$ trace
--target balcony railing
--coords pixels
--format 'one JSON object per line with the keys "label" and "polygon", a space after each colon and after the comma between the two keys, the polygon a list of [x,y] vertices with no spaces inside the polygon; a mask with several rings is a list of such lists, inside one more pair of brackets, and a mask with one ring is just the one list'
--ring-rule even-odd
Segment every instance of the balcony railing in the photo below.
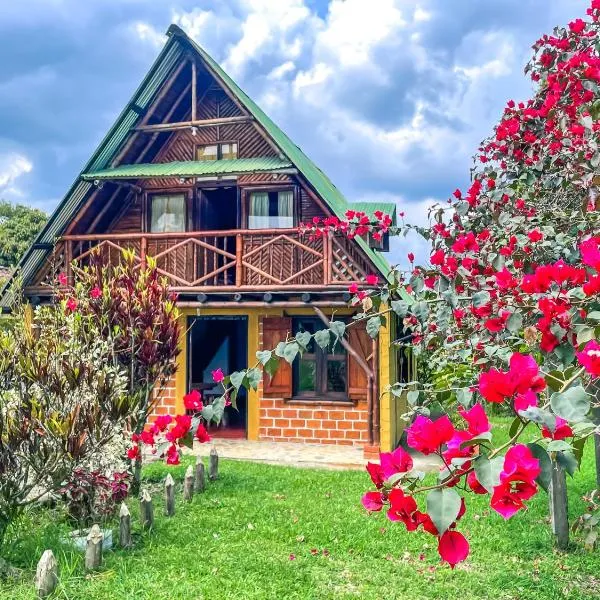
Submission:
{"label": "balcony railing", "polygon": [[159,272],[168,279],[174,291],[249,290],[270,290],[291,287],[298,289],[312,289],[328,286],[346,287],[348,283],[362,280],[370,270],[368,262],[354,243],[343,237],[323,237],[312,239],[295,229],[274,230],[240,230],[163,233],[71,235],[61,238],[54,260],[63,264],[67,271],[70,264],[85,266],[93,250],[101,252],[106,260],[114,264],[122,260],[122,250],[133,250],[136,260],[142,266],[150,255],[154,258]]}

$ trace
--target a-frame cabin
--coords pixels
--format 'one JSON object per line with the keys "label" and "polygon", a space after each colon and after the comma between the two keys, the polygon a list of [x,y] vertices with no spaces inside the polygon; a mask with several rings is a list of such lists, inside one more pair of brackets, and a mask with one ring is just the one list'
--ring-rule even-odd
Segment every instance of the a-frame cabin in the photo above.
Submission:
{"label": "a-frame cabin", "polygon": [[[71,264],[84,265],[91,249],[100,247],[111,260],[119,260],[121,248],[133,249],[140,261],[151,255],[178,296],[185,331],[177,374],[161,398],[156,412],[182,410],[182,396],[193,387],[201,390],[206,400],[217,392],[210,371],[220,366],[226,373],[255,363],[257,350],[274,348],[290,332],[323,328],[323,317],[349,318],[347,286],[373,272],[385,278],[389,264],[367,239],[334,236],[311,240],[299,234],[298,225],[317,216],[338,215],[354,208],[370,213],[380,210],[395,217],[395,204],[372,203],[350,204],[324,174],[238,86],[205,51],[173,24],[163,49],[133,97],[18,266],[25,295],[33,304],[50,300],[51,289],[46,283],[58,269],[70,274]],[[239,410],[227,409],[225,422],[215,434],[267,440],[331,443],[390,449],[397,443],[404,404],[385,391],[402,366],[390,346],[396,323],[390,322],[375,342],[362,330],[353,330],[350,352],[339,346],[326,352],[315,346],[292,366],[285,364],[271,381],[267,376],[257,391],[238,399]],[[10,283],[2,293],[2,306],[9,307],[13,298]]]}

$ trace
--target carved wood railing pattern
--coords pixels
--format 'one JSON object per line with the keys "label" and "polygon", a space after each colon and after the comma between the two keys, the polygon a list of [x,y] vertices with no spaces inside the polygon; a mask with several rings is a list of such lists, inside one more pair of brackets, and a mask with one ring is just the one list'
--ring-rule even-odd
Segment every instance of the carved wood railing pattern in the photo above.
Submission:
{"label": "carved wood railing pattern", "polygon": [[183,232],[177,233],[104,234],[64,236],[57,246],[53,257],[68,271],[68,263],[85,267],[93,250],[100,252],[107,263],[118,264],[122,259],[122,250],[133,251],[135,259],[141,266],[149,255],[154,258],[159,272],[168,279],[174,290],[183,291],[250,288],[263,290],[290,287],[305,289],[332,285],[341,287],[355,281],[360,282],[373,268],[356,244],[342,236],[309,238],[295,229],[267,230],[245,230]]}

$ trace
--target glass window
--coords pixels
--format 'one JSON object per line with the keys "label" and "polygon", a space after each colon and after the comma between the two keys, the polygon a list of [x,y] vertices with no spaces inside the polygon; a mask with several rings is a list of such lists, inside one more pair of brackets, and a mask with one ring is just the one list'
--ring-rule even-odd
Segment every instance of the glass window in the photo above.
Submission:
{"label": "glass window", "polygon": [[213,161],[218,159],[218,147],[217,143],[212,145],[204,145],[196,147],[196,159],[199,161]]}
{"label": "glass window", "polygon": [[286,190],[275,192],[251,192],[250,197],[248,227],[251,229],[261,229],[294,228],[294,195],[292,190]]}
{"label": "glass window", "polygon": [[151,197],[151,224],[150,231],[153,233],[168,232],[180,232],[185,231],[185,198],[184,194],[178,194],[176,195],[156,195]]}
{"label": "glass window", "polygon": [[227,160],[236,159],[238,156],[238,146],[236,142],[231,143],[224,143],[220,145],[221,155],[221,159]]}
{"label": "glass window", "polygon": [[[295,396],[318,400],[323,398],[336,399],[347,399],[347,358],[345,349],[338,343],[332,344],[327,348],[322,349],[312,340],[303,355],[294,361],[293,372],[293,387]],[[305,331],[312,333],[325,327],[319,319],[298,317],[293,320],[294,334]]]}

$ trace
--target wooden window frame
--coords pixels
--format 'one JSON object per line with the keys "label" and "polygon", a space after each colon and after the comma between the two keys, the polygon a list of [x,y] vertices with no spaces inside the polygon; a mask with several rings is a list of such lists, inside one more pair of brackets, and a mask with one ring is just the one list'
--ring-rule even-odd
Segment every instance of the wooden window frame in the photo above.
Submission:
{"label": "wooden window frame", "polygon": [[[352,404],[353,400],[349,397],[348,388],[348,372],[349,368],[348,359],[348,353],[340,354],[332,354],[321,349],[313,339],[313,345],[316,352],[310,353],[304,352],[303,357],[313,356],[316,363],[315,376],[316,391],[298,391],[297,387],[298,385],[300,362],[300,357],[295,360],[292,366],[292,394],[291,401],[314,402],[336,402],[342,404]],[[345,364],[346,376],[346,389],[342,392],[329,391],[327,388],[327,375],[328,371],[327,367],[330,359],[336,360],[341,363],[342,356]],[[305,317],[299,316],[292,317],[292,331],[295,332],[298,320],[309,320],[314,322],[316,326],[315,330],[322,327],[322,323],[320,319],[310,316]]]}
{"label": "wooden window frame", "polygon": [[[145,205],[144,216],[144,233],[151,233],[152,211],[152,201],[155,196],[180,195],[184,196],[185,211],[184,220],[185,226],[184,233],[193,230],[193,223],[191,223],[194,190],[189,186],[184,187],[180,187],[153,189],[145,193],[144,200]],[[170,232],[174,235],[179,234],[183,232]]]}
{"label": "wooden window frame", "polygon": [[[292,191],[293,195],[293,228],[297,228],[300,221],[299,210],[299,199],[298,186],[292,183],[287,182],[278,184],[277,183],[269,184],[262,184],[255,186],[248,186],[240,187],[241,197],[241,218],[242,228],[249,229],[249,219],[250,197],[251,193],[262,192],[270,193],[277,192]],[[272,230],[277,232],[277,229]]]}
{"label": "wooden window frame", "polygon": [[[197,148],[202,147],[213,145],[217,145],[217,156],[216,160],[222,160],[222,155],[221,146],[224,144],[237,144],[237,157],[235,158],[240,158],[240,144],[239,140],[232,139],[230,140],[226,139],[222,141],[195,143],[193,147],[193,155],[192,160],[197,162]],[[215,162],[213,161],[198,161],[201,162]]]}

